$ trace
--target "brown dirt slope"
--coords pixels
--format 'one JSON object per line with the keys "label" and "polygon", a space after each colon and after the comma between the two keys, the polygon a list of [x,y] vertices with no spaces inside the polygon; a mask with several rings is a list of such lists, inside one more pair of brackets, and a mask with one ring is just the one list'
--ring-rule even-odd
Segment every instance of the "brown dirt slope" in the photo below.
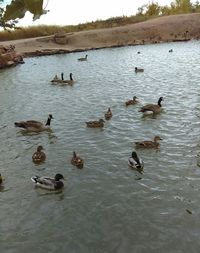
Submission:
{"label": "brown dirt slope", "polygon": [[200,13],[196,13],[194,14],[185,14],[161,17],[139,23],[113,28],[102,29],[85,31],[67,34],[66,35],[66,40],[64,44],[59,44],[55,42],[54,36],[50,36],[46,37],[29,39],[1,42],[2,45],[14,44],[16,48],[17,53],[21,53],[25,56],[43,55],[47,54],[80,51],[108,47],[112,47],[130,45],[145,44],[187,40],[194,39],[200,39]]}

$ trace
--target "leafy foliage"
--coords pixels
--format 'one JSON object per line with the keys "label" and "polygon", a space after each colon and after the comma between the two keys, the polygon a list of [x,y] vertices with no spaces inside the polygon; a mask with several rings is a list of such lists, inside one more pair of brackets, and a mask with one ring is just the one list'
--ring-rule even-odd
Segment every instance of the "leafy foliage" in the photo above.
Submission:
{"label": "leafy foliage", "polygon": [[[6,8],[0,8],[0,26],[4,27],[5,28],[15,28],[16,23],[17,25],[18,20],[23,18],[24,17],[26,12],[28,11],[33,14],[33,21],[39,18],[40,18],[40,16],[47,13],[47,10],[44,10],[43,7],[43,0],[12,0],[11,3],[6,6]],[[0,2],[3,2],[3,0],[0,0]]]}
{"label": "leafy foliage", "polygon": [[147,5],[142,5],[142,6],[138,8],[137,16],[160,16],[178,14],[189,13],[200,12],[200,5],[199,1],[196,1],[193,5],[190,0],[174,0],[174,1],[170,3],[170,6],[164,5],[166,6],[159,6],[158,3],[155,3],[153,2]]}

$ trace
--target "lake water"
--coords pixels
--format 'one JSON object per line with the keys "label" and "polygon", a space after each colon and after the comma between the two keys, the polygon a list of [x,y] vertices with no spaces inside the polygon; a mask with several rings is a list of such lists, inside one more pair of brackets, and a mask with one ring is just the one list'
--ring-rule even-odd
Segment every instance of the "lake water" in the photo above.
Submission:
{"label": "lake water", "polygon": [[[153,253],[157,252],[168,253],[198,252],[200,244],[200,167],[200,137],[199,133],[200,117],[200,42],[193,41],[185,43],[175,43],[126,47],[25,59],[25,64],[10,69],[0,70],[0,124],[1,148],[0,172],[5,179],[0,195],[0,244],[2,253],[48,252],[93,253]],[[135,141],[151,139],[158,134],[162,139],[160,150],[136,150],[145,163],[143,176],[128,167],[127,160],[133,150]],[[66,179],[63,193],[47,192],[41,189],[36,189],[30,179],[32,175],[53,176],[58,172],[63,174]],[[22,133],[20,129],[13,126],[15,121],[34,119],[45,122],[50,112],[54,118],[51,125],[53,132],[28,135]],[[164,96],[163,112],[155,117],[144,117],[138,111],[141,106],[147,103],[157,103],[159,96]],[[85,121],[96,120],[103,117],[109,106],[114,114],[111,120],[106,122],[104,129],[91,129],[86,127]],[[62,71],[67,79],[71,71],[76,82],[73,86],[53,86],[50,81],[55,74],[59,75]],[[47,158],[45,163],[38,166],[33,164],[31,158],[38,145],[43,145]],[[72,166],[70,162],[74,150],[85,160],[84,168],[80,170]],[[124,103],[135,95],[139,98],[141,104],[125,107]],[[77,59],[88,53],[88,62],[78,62]],[[144,73],[134,73],[135,66],[144,68]],[[173,53],[167,52],[173,47]]]}

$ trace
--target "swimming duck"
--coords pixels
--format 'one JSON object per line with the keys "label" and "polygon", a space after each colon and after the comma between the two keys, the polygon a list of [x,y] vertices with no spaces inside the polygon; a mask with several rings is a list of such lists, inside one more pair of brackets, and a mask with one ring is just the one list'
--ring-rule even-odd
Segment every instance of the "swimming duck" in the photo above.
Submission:
{"label": "swimming duck", "polygon": [[144,162],[142,160],[137,154],[135,151],[133,151],[131,157],[128,158],[128,165],[132,168],[137,170],[141,172],[142,171],[144,166]]}
{"label": "swimming duck", "polygon": [[159,137],[161,136],[155,136],[153,141],[147,141],[135,142],[136,148],[158,148],[160,145],[158,141],[163,139]]}
{"label": "swimming duck", "polygon": [[163,97],[160,97],[157,104],[148,104],[142,107],[141,108],[139,111],[139,112],[148,113],[157,113],[161,112],[162,107],[161,102],[164,100]]}
{"label": "swimming duck", "polygon": [[84,160],[79,156],[75,153],[77,152],[73,152],[73,156],[71,160],[71,164],[77,167],[78,168],[82,169],[84,164]]}
{"label": "swimming duck", "polygon": [[144,72],[144,69],[135,67],[135,73],[142,72]]}
{"label": "swimming duck", "polygon": [[104,115],[106,120],[108,120],[112,118],[112,112],[110,108],[108,108],[107,113],[106,111]]}
{"label": "swimming duck", "polygon": [[127,106],[132,105],[134,105],[138,103],[137,97],[135,95],[132,100],[129,100],[125,102],[126,107]]}
{"label": "swimming duck", "polygon": [[29,131],[36,132],[46,131],[51,130],[50,127],[51,119],[53,119],[53,117],[50,113],[47,120],[47,121],[45,125],[41,122],[33,120],[32,120],[17,122],[14,123],[16,127],[19,127],[25,129]]}
{"label": "swimming duck", "polygon": [[169,52],[173,52],[173,49],[170,49]]}
{"label": "swimming duck", "polygon": [[37,164],[39,164],[45,161],[46,157],[46,154],[41,150],[45,150],[44,149],[41,145],[37,147],[37,151],[32,155],[32,161]]}
{"label": "swimming duck", "polygon": [[93,121],[85,122],[87,126],[87,127],[94,128],[103,128],[104,126],[105,121],[103,119],[99,119],[99,121]]}
{"label": "swimming duck", "polygon": [[58,173],[59,174],[56,174],[54,178],[47,177],[43,177],[35,176],[31,177],[31,179],[36,185],[37,186],[44,189],[49,190],[61,190],[64,186],[63,182],[59,180],[63,179],[64,181],[64,179],[63,175]]}
{"label": "swimming duck", "polygon": [[87,56],[89,55],[85,55],[85,57],[78,58],[78,61],[87,61]]}

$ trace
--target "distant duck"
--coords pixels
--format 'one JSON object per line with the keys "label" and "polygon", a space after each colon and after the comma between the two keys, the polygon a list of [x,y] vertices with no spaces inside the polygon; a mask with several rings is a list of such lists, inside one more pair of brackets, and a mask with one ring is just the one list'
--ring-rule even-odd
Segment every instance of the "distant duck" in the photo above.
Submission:
{"label": "distant duck", "polygon": [[85,55],[85,57],[78,58],[78,61],[87,61],[87,59],[88,55]]}
{"label": "distant duck", "polygon": [[126,107],[127,106],[132,105],[134,105],[138,103],[138,102],[137,98],[138,100],[137,96],[134,96],[132,100],[129,100],[125,102]]}
{"label": "distant duck", "polygon": [[128,165],[132,168],[137,170],[141,172],[142,171],[144,166],[144,162],[142,160],[137,154],[135,151],[133,151],[131,157],[128,158]]}
{"label": "distant duck", "polygon": [[135,142],[136,148],[158,148],[160,145],[158,141],[163,139],[159,137],[161,136],[155,136],[153,141],[148,140],[148,141]]}
{"label": "distant duck", "polygon": [[19,127],[25,129],[29,131],[36,132],[47,131],[51,130],[50,127],[51,119],[53,119],[53,116],[50,114],[49,114],[46,124],[42,124],[44,123],[38,121],[32,120],[17,122],[14,123],[16,127]]}
{"label": "distant duck", "polygon": [[112,112],[110,108],[108,108],[107,113],[106,111],[104,115],[106,120],[108,120],[112,118]]}
{"label": "distant duck", "polygon": [[78,168],[82,169],[84,164],[84,160],[79,156],[75,153],[77,152],[73,152],[73,156],[71,160],[71,164],[77,167]]}
{"label": "distant duck", "polygon": [[137,54],[140,54],[142,52],[138,51]]}
{"label": "distant duck", "polygon": [[87,127],[92,128],[103,128],[104,126],[105,121],[102,119],[97,120],[99,121],[92,121],[86,122]]}
{"label": "distant duck", "polygon": [[173,52],[173,49],[170,49],[169,52]]}
{"label": "distant duck", "polygon": [[64,180],[64,178],[62,174],[56,174],[54,178],[47,177],[43,177],[35,176],[31,177],[31,179],[36,185],[37,186],[44,189],[49,190],[55,191],[57,190],[61,190],[64,186],[63,182],[59,180]]}
{"label": "distant duck", "polygon": [[157,104],[148,104],[142,107],[141,108],[139,111],[139,112],[146,113],[157,113],[161,112],[162,107],[161,102],[164,100],[163,97],[160,97]]}
{"label": "distant duck", "polygon": [[65,82],[66,83],[70,85],[74,84],[74,81],[72,75],[74,74],[70,73],[69,77],[70,75],[70,79],[68,80],[64,80]]}
{"label": "distant duck", "polygon": [[135,71],[136,73],[140,72],[144,72],[144,69],[135,67]]}
{"label": "distant duck", "polygon": [[32,155],[32,160],[35,164],[39,164],[45,161],[46,157],[46,154],[41,150],[45,150],[44,149],[41,145],[37,147],[37,151]]}

